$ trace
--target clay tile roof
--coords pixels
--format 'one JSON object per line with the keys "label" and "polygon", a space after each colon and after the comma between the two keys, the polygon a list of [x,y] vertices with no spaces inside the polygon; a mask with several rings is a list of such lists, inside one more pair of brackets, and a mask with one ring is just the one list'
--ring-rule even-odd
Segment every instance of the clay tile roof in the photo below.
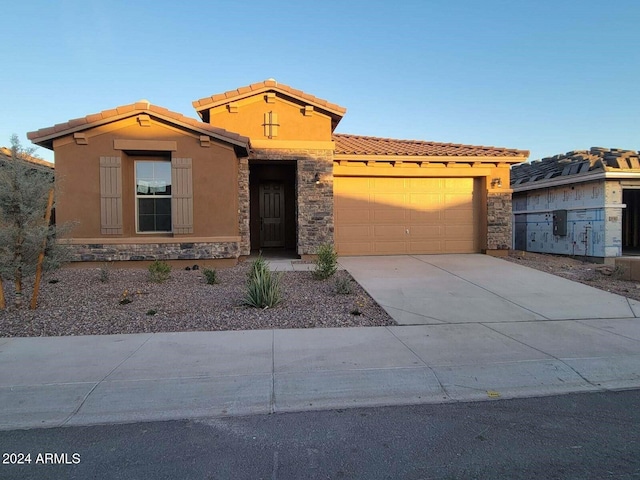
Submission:
{"label": "clay tile roof", "polygon": [[192,102],[193,106],[198,112],[208,108],[211,108],[226,103],[230,100],[244,98],[259,92],[270,90],[275,90],[287,95],[289,95],[321,107],[342,118],[346,112],[346,108],[319,98],[312,95],[270,79],[262,82],[259,82],[220,94],[216,94],[196,100]]}
{"label": "clay tile roof", "polygon": [[182,124],[195,130],[243,148],[248,150],[249,138],[225,130],[155,105],[151,105],[144,100],[133,104],[125,105],[72,120],[30,132],[26,136],[34,143],[52,149],[53,139],[76,132],[142,113],[151,113]]}
{"label": "clay tile roof", "polygon": [[[44,167],[47,169],[53,170],[56,166],[52,163],[44,160],[37,157],[26,155],[22,155],[20,158],[28,162],[33,164],[38,167]],[[10,148],[4,147],[0,147],[0,162],[8,160],[12,158],[12,152]]]}
{"label": "clay tile roof", "polygon": [[343,134],[334,134],[332,139],[336,142],[335,155],[381,155],[404,156],[479,156],[502,157],[526,157],[530,155],[528,151],[519,150],[488,146],[478,146],[410,140],[406,140]]}
{"label": "clay tile roof", "polygon": [[593,147],[589,150],[577,150],[518,165],[511,168],[511,185],[531,184],[538,181],[547,180],[558,177],[565,177],[592,172],[619,171],[631,171],[640,172],[640,153],[632,150],[612,149]]}

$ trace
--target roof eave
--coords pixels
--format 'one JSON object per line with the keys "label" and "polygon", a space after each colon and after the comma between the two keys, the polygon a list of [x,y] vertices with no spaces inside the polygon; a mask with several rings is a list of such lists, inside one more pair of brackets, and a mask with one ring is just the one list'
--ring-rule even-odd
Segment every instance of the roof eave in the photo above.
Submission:
{"label": "roof eave", "polygon": [[516,185],[510,185],[515,193],[540,189],[587,182],[596,180],[607,179],[640,179],[640,171],[607,171],[599,170],[578,174],[561,176],[550,179]]}
{"label": "roof eave", "polygon": [[313,106],[325,111],[331,115],[340,119],[346,114],[346,108],[342,107],[338,109],[332,108],[322,104],[279,88],[276,86],[264,86],[259,88],[238,94],[234,96],[213,101],[210,96],[192,102],[192,105],[201,117],[203,111],[246,98],[270,91],[275,91],[281,94],[295,99],[299,101]]}
{"label": "roof eave", "polygon": [[71,127],[40,137],[35,136],[37,131],[27,133],[27,138],[34,144],[53,150],[53,140],[67,135],[97,127],[135,116],[139,114],[144,114],[161,119],[189,130],[204,134],[222,141],[244,149],[248,156],[249,142],[249,138],[240,135],[234,134],[235,138],[230,137],[208,129],[199,127],[156,112],[144,109],[138,109],[132,111],[99,120],[93,122]]}
{"label": "roof eave", "polygon": [[340,160],[363,161],[388,161],[429,162],[439,163],[448,162],[476,162],[517,164],[526,161],[528,157],[528,151],[526,156],[475,155],[448,155],[444,156],[422,155],[397,155],[391,154],[385,155],[349,153],[350,154],[338,153],[334,154],[334,160]]}

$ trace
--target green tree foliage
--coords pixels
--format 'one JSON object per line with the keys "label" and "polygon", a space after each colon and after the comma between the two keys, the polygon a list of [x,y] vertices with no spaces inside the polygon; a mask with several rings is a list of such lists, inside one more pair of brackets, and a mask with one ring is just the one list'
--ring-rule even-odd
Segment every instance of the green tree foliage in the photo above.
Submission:
{"label": "green tree foliage", "polygon": [[39,254],[45,244],[43,269],[47,271],[58,267],[67,258],[67,249],[55,242],[56,227],[45,222],[45,216],[49,192],[53,187],[54,178],[52,172],[37,167],[27,160],[33,157],[33,149],[23,149],[16,134],[11,139],[11,156],[7,159],[0,159],[0,279],[15,281],[15,306],[20,307],[23,302],[22,296],[24,279],[35,273]]}
{"label": "green tree foliage", "polygon": [[337,264],[338,255],[331,244],[326,243],[319,246],[317,250],[317,256],[314,269],[312,274],[315,279],[324,280],[334,275],[337,270],[338,265]]}

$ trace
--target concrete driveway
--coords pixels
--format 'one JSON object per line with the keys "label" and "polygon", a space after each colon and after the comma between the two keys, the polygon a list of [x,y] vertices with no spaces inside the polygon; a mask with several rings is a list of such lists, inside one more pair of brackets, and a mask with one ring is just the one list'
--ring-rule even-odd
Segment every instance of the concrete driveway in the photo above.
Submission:
{"label": "concrete driveway", "polygon": [[401,325],[425,325],[463,323],[484,323],[544,320],[558,320],[605,319],[636,317],[640,312],[640,303],[572,281],[486,255],[469,254],[465,255],[432,255],[357,257],[341,257],[339,261],[378,303]]}

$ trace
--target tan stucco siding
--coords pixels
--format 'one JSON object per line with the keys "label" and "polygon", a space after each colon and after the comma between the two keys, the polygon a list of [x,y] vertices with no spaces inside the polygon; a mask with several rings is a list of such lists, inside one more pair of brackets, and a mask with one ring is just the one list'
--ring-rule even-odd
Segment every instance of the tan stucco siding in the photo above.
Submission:
{"label": "tan stucco siding", "polygon": [[261,94],[254,97],[247,98],[236,102],[234,108],[224,105],[209,109],[209,123],[215,126],[247,136],[254,140],[264,140],[268,139],[264,131],[264,114],[270,112],[277,113],[278,132],[272,140],[281,141],[285,140],[292,141],[331,141],[331,120],[329,116],[315,110],[308,115],[304,114],[304,106],[279,97],[275,98],[274,103],[266,103],[266,94]]}
{"label": "tan stucco siding", "polygon": [[[238,235],[237,170],[238,160],[232,147],[212,141],[205,147],[201,146],[199,134],[184,131],[153,120],[150,126],[141,127],[134,117],[86,131],[88,145],[77,145],[72,135],[55,140],[57,195],[56,215],[59,222],[72,222],[76,225],[69,235],[74,238],[92,238],[101,237],[100,212],[100,157],[122,157],[122,187],[123,237],[148,237],[150,234],[136,234],[134,161],[140,159],[192,158],[194,203],[193,212],[193,236],[200,237]],[[123,140],[142,140],[151,148],[167,148],[172,150],[148,151],[124,151],[114,147]]]}

